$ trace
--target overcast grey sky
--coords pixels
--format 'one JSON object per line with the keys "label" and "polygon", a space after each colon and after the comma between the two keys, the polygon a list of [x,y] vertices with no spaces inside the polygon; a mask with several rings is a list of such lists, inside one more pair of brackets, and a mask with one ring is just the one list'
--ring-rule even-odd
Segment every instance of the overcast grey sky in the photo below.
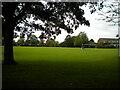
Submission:
{"label": "overcast grey sky", "polygon": [[[88,7],[83,6],[82,8],[84,9],[85,13],[85,15],[84,15],[86,19],[90,21],[90,27],[82,25],[83,26],[81,26],[76,30],[75,30],[73,34],[69,34],[72,36],[75,36],[79,34],[79,33],[84,31],[87,35],[89,39],[90,41],[90,39],[94,39],[95,42],[97,42],[99,38],[116,38],[116,36],[118,33],[118,26],[110,26],[109,23],[108,23],[104,21],[96,20],[98,19],[102,16],[98,15],[98,13],[96,13],[90,14],[90,11]],[[65,30],[62,30],[62,33],[56,37],[56,41],[63,42],[65,38],[68,34]],[[38,37],[40,36],[40,31],[36,31],[34,34]],[[37,21],[37,23],[40,23],[40,21]],[[18,37],[16,40],[17,42]]]}
{"label": "overcast grey sky", "polygon": [[[94,39],[95,42],[97,42],[99,38],[116,38],[116,36],[118,33],[118,26],[110,26],[110,23],[108,23],[104,21],[96,20],[102,16],[97,15],[99,14],[97,13],[90,14],[90,11],[88,7],[83,7],[84,11],[85,11],[85,15],[86,19],[90,21],[90,27],[86,26],[83,25],[79,27],[76,31],[75,30],[73,34],[70,35],[74,36],[78,35],[81,31],[85,31],[83,32],[87,33],[87,35],[89,39],[90,41],[90,39]],[[65,35],[69,35],[64,31],[62,31],[62,34],[57,37],[56,40],[61,42],[65,40],[63,39],[67,36]]]}

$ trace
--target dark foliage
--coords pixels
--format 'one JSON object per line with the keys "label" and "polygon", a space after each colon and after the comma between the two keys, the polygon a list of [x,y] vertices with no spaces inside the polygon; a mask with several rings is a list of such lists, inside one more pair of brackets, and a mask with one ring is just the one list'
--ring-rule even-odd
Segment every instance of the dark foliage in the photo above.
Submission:
{"label": "dark foliage", "polygon": [[[86,3],[78,2],[49,2],[46,4],[44,4],[40,2],[35,3],[27,2],[28,3],[22,2],[3,2],[2,5],[2,17],[3,15],[2,22],[3,31],[4,43],[4,63],[10,63],[14,62],[13,47],[13,40],[14,30],[22,32],[21,33],[21,37],[23,38],[27,33],[28,37],[36,30],[38,30],[42,31],[42,35],[41,38],[49,38],[54,35],[55,36],[61,34],[61,30],[65,30],[69,33],[73,33],[73,29],[75,28],[75,29],[80,25],[84,24],[85,25],[90,26],[90,25],[89,21],[85,19],[84,14],[84,10],[83,10],[79,7],[83,5]],[[45,25],[37,24],[35,22],[36,20],[41,20],[44,24]],[[31,22],[27,20],[27,18],[31,18],[32,16],[34,21]],[[18,24],[22,24],[20,23],[24,24],[24,27],[22,27]],[[67,23],[67,24],[65,23],[66,21]],[[68,20],[66,19],[69,18]],[[32,29],[29,29],[30,28]]]}

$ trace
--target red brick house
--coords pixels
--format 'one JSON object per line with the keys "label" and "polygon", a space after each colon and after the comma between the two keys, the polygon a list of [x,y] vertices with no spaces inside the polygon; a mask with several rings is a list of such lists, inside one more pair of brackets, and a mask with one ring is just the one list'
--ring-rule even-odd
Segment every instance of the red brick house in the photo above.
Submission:
{"label": "red brick house", "polygon": [[114,38],[101,38],[98,40],[98,44],[104,43],[102,44],[108,44],[113,45],[117,47],[119,42],[118,39]]}

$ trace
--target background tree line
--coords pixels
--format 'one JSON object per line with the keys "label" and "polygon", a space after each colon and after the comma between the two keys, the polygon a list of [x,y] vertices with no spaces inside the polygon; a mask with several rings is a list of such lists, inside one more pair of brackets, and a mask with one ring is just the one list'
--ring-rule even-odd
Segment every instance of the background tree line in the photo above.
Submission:
{"label": "background tree line", "polygon": [[17,40],[18,41],[13,40],[13,45],[16,46],[38,46],[45,47],[43,46],[48,47],[57,47],[59,44],[59,42],[54,40],[54,39],[51,38],[46,40],[46,41],[42,39],[38,40],[38,37],[34,36],[36,35],[31,35],[30,37],[25,40],[25,38],[21,37]]}
{"label": "background tree line", "polygon": [[64,40],[64,41],[60,43],[59,41],[55,41],[55,37],[54,39],[52,38],[48,38],[47,40],[43,39],[41,39],[41,36],[37,37],[34,35],[30,35],[25,41],[25,38],[21,37],[16,41],[14,40],[13,42],[14,46],[31,46],[46,47],[80,47],[84,46],[86,48],[96,48],[94,47],[101,48],[116,48],[115,46],[105,43],[99,43],[99,44],[94,42],[93,38],[92,40],[91,38],[90,41],[86,33],[85,32],[81,32],[76,36],[72,36],[68,34]]}
{"label": "background tree line", "polygon": [[25,38],[21,37],[16,41],[14,40],[13,42],[15,47],[16,46],[34,46],[49,47],[81,47],[83,43],[84,44],[95,44],[94,40],[93,39],[89,40],[87,34],[85,32],[81,32],[76,36],[67,35],[63,42],[59,43],[58,41],[54,41],[56,40],[52,38],[48,38],[47,40],[43,39],[41,39],[41,36],[37,37],[34,35],[30,35],[25,41]]}

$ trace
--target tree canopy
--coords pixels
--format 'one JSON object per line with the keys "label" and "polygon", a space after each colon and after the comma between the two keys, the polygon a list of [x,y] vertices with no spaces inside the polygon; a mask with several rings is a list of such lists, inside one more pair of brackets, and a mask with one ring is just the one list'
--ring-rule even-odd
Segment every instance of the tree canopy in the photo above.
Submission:
{"label": "tree canopy", "polygon": [[25,43],[25,45],[30,45],[35,46],[39,43],[38,38],[34,35],[32,35],[28,38],[27,39]]}
{"label": "tree canopy", "polygon": [[120,22],[119,17],[120,19],[119,13],[120,15],[119,11],[120,13],[120,9],[119,5],[120,7],[120,2],[115,0],[111,1],[101,1],[96,4],[97,5],[92,4],[91,9],[92,14],[93,12],[97,12],[99,16],[100,14],[101,17],[97,20],[103,20],[103,21],[111,23],[110,25],[116,25],[120,26]]}
{"label": "tree canopy", "polygon": [[24,45],[25,40],[23,39],[25,38],[19,38],[17,42],[17,44],[21,46],[22,45]]}
{"label": "tree canopy", "polygon": [[74,40],[75,36],[71,37],[73,36],[67,35],[64,42],[64,46],[67,47],[74,47]]}
{"label": "tree canopy", "polygon": [[84,32],[80,32],[78,36],[75,37],[74,44],[75,46],[80,47],[83,45],[81,44],[87,44],[88,42],[88,38],[86,33]]}
{"label": "tree canopy", "polygon": [[[15,24],[14,27],[15,30],[19,31],[23,34],[23,38],[25,34],[32,33],[34,29],[35,30],[39,30],[42,31],[45,37],[43,38],[48,38],[52,36],[55,36],[61,34],[61,30],[63,29],[67,31],[69,33],[73,33],[73,30],[78,28],[76,27],[78,27],[83,24],[89,26],[91,26],[90,25],[89,21],[85,19],[84,14],[84,10],[83,10],[79,7],[85,4],[84,2],[47,2],[46,4],[41,2],[22,2],[6,2],[8,3],[3,2],[3,29],[5,24],[5,27],[7,23],[11,18]],[[28,21],[28,18],[33,18],[33,21]],[[42,23],[36,23],[37,20],[41,20]],[[23,27],[18,24],[22,24],[21,23],[25,25]],[[4,31],[3,34],[4,36]]]}
{"label": "tree canopy", "polygon": [[60,46],[65,47],[81,47],[83,43],[84,44],[88,44],[88,38],[86,33],[84,32],[80,32],[77,36],[73,36],[67,35],[64,41],[64,42],[61,43]]}
{"label": "tree canopy", "polygon": [[[40,34],[42,34],[40,38],[48,38],[48,39],[53,36],[55,39],[56,35],[57,35],[61,34],[61,30],[65,30],[69,33],[74,33],[72,32],[80,26],[78,25],[85,25],[90,26],[90,25],[89,21],[85,19],[84,14],[84,9],[83,11],[80,7],[86,3],[84,2],[48,2],[44,3],[40,2],[2,2],[2,24],[3,32],[2,32],[4,39],[4,63],[9,64],[15,62],[14,60],[13,49],[13,42],[14,30],[22,32],[21,33],[21,38],[22,38],[27,34],[28,38],[34,31],[39,30],[43,33]],[[41,23],[36,23],[37,19],[41,21]],[[33,18],[33,20],[32,21],[29,19]],[[22,24],[23,24],[23,26],[19,25]]]}

